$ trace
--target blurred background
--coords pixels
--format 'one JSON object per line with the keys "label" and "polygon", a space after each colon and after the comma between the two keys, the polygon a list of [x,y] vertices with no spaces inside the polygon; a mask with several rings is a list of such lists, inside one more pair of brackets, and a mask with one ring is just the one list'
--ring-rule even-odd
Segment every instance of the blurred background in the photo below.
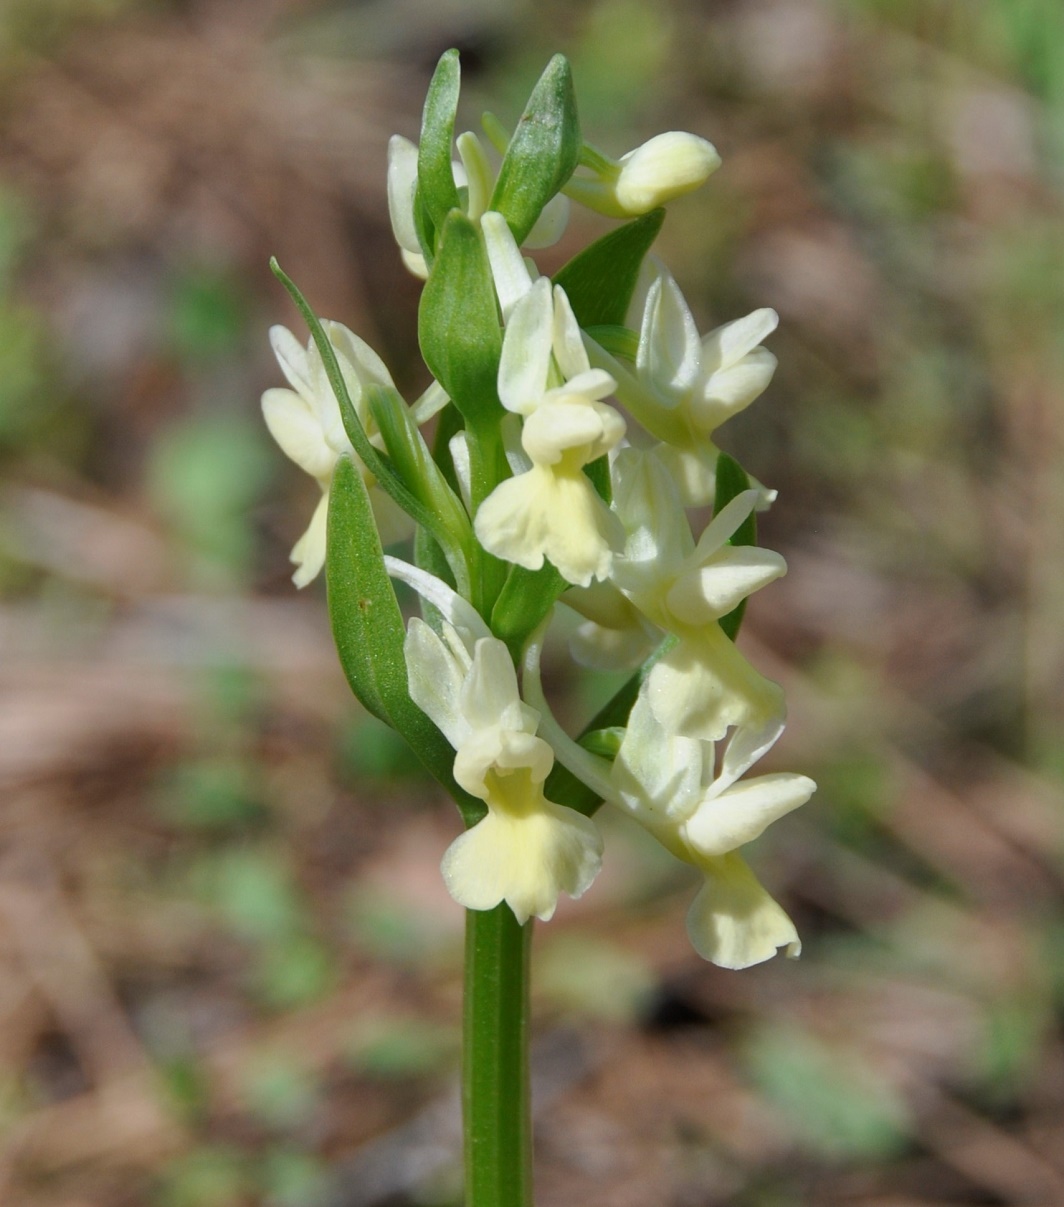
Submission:
{"label": "blurred background", "polygon": [[[536,934],[537,1201],[544,1207],[1064,1204],[1064,747],[1064,10],[1058,0],[604,0],[583,4],[450,0],[1,0],[0,19],[0,1201],[11,1207],[454,1207],[459,1201],[457,1073],[462,918],[437,876],[458,816],[349,696],[332,653],[321,585],[296,593],[286,555],[308,521],[318,489],[270,445],[257,409],[262,389],[282,383],[265,338],[270,322],[298,324],[266,261],[275,252],[321,313],[347,322],[383,355],[409,398],[426,384],[414,342],[418,284],[401,269],[385,213],[385,146],[393,131],[415,137],[428,73],[448,45],[463,50],[465,127],[488,105],[509,123],[553,50],[571,56],[587,136],[614,154],[665,128],[691,129],[715,142],[726,165],[701,192],[672,205],[660,245],[705,329],[766,304],[780,311],[779,374],[766,396],[722,432],[722,444],[781,496],[761,535],[789,558],[790,575],[754,600],[742,641],[753,662],[787,686],[793,720],[771,766],[814,775],[820,793],[757,844],[753,865],[799,923],[806,954],[735,975],[700,963],[683,935],[692,879],[621,822],[607,819],[608,865],[594,891]],[[550,271],[605,225],[583,216],[541,263]],[[567,715],[585,719],[610,685],[572,686]]]}

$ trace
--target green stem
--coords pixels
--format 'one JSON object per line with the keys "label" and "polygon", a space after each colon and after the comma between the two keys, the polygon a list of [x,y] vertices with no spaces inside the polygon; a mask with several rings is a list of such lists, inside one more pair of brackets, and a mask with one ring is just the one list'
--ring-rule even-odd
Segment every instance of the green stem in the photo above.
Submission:
{"label": "green stem", "polygon": [[[470,473],[471,515],[475,516],[480,505],[503,479],[510,475],[498,424],[467,425],[467,443],[470,460]],[[473,569],[473,604],[484,618],[490,622],[491,612],[503,588],[509,565],[478,547],[479,556]]]}
{"label": "green stem", "polygon": [[466,932],[463,1066],[463,1105],[465,1140],[466,1207],[532,1207],[532,1157],[528,1051],[529,960],[532,923],[520,926],[505,902],[491,911],[467,911]]}

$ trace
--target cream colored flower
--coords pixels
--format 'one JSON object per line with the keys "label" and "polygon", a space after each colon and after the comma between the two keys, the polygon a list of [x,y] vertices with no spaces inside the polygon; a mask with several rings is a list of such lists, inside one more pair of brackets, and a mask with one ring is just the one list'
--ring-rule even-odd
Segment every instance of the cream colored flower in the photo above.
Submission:
{"label": "cream colored flower", "polygon": [[612,581],[650,623],[680,639],[653,667],[647,681],[648,696],[660,720],[671,732],[706,741],[719,741],[730,727],[738,727],[744,738],[765,749],[782,729],[785,713],[782,691],[752,668],[715,622],[736,607],[742,599],[785,573],[786,565],[780,554],[759,547],[730,545],[728,540],[754,507],[756,491],[746,491],[721,510],[695,544],[676,485],[657,453],[625,448],[613,464],[614,507],[627,533],[624,554],[615,560]]}
{"label": "cream colored flower", "polygon": [[716,745],[676,734],[656,717],[645,684],[633,706],[619,751],[613,765],[577,745],[556,722],[543,693],[539,669],[545,625],[533,635],[525,651],[523,684],[527,697],[540,713],[539,727],[566,768],[601,797],[627,812],[679,859],[697,868],[705,880],[689,911],[687,922],[691,942],[703,957],[725,968],[744,968],[772,957],[782,947],[789,956],[798,956],[802,947],[792,922],[761,885],[736,851],[760,835],[770,823],[803,804],[816,787],[807,777],[782,773],[739,780],[763,752],[736,732],[731,735],[717,769]]}
{"label": "cream colored flower", "polygon": [[498,383],[500,399],[508,411],[525,417],[520,440],[531,467],[502,483],[481,503],[475,518],[475,533],[485,549],[501,558],[533,570],[540,568],[547,557],[568,582],[585,586],[608,575],[622,534],[619,524],[582,470],[585,465],[609,452],[624,436],[625,424],[616,410],[600,401],[611,393],[616,383],[606,373],[590,368],[577,323],[563,291],[540,277],[514,305],[504,336]]}
{"label": "cream colored flower", "polygon": [[[298,567],[292,579],[299,588],[308,585],[323,568],[326,552],[326,521],[329,491],[335,466],[342,455],[349,453],[360,467],[369,492],[383,545],[406,538],[413,532],[413,522],[378,486],[375,479],[358,459],[345,432],[338,404],[313,339],[305,349],[288,329],[276,325],[269,330],[272,347],[291,388],[270,388],[262,396],[262,409],[268,429],[286,455],[317,480],[323,493],[307,530],[294,547],[290,558]],[[371,441],[380,446],[381,440],[363,397],[364,385],[372,384],[393,387],[387,368],[367,344],[340,323],[325,321],[322,325],[335,351],[352,403]]]}
{"label": "cream colored flower", "polygon": [[[777,362],[773,354],[759,345],[779,324],[774,310],[761,309],[699,337],[691,312],[674,279],[663,269],[648,291],[643,313],[635,373],[642,388],[669,417],[669,431],[661,433],[665,442],[662,457],[679,486],[685,506],[702,506],[712,502],[717,451],[710,438],[718,427],[757,398],[771,382]],[[639,415],[647,413],[645,401]],[[653,415],[647,415],[648,422],[653,425]],[[775,496],[765,492],[769,501]]]}
{"label": "cream colored flower", "polygon": [[749,749],[736,754],[726,750],[722,772],[715,776],[715,744],[678,736],[659,721],[645,688],[635,702],[611,775],[616,800],[678,858],[696,867],[706,879],[688,914],[688,933],[701,956],[725,968],[743,968],[772,957],[782,946],[791,957],[800,954],[801,945],[792,922],[761,885],[736,851],[761,835],[771,823],[805,803],[815,789],[813,781],[804,776],[782,773],[737,780],[754,762]]}
{"label": "cream colored flower", "polygon": [[565,193],[574,200],[606,216],[619,218],[639,216],[697,188],[720,166],[721,160],[715,148],[705,139],[686,132],[672,131],[657,135],[617,160],[587,147],[584,154],[585,171],[575,174],[565,186]]}
{"label": "cream colored flower", "polygon": [[547,800],[542,787],[555,759],[550,745],[535,734],[540,715],[521,700],[515,671],[505,644],[491,635],[475,612],[440,582],[425,573],[388,559],[389,571],[411,583],[447,615],[440,634],[416,617],[410,622],[405,645],[410,697],[442,731],[455,750],[454,776],[461,787],[487,804],[487,815],[453,842],[440,865],[449,893],[467,909],[485,910],[506,902],[522,925],[531,916],[549,920],[562,893],[578,898],[591,884],[601,866],[602,842],[594,823],[580,813]]}

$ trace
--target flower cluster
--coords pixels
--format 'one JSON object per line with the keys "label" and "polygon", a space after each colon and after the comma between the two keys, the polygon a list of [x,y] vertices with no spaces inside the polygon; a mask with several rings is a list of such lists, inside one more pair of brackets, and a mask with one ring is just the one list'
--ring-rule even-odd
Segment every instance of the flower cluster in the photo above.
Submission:
{"label": "flower cluster", "polygon": [[[746,598],[786,572],[782,556],[755,544],[754,515],[775,499],[714,444],[717,428],[765,391],[777,362],[761,344],[777,325],[775,312],[762,309],[701,336],[675,279],[649,253],[667,202],[701,185],[721,161],[710,143],[689,133],[663,133],[615,161],[583,142],[567,64],[557,55],[539,82],[513,135],[485,114],[486,143],[470,132],[453,138],[459,81],[457,55],[447,52],[432,78],[419,145],[396,135],[389,149],[387,198],[403,264],[426,281],[419,314],[420,345],[435,382],[408,408],[379,358],[344,326],[319,322],[283,275],[313,330],[306,350],[282,327],[270,335],[290,387],[263,395],[265,420],[283,450],[320,483],[323,499],[292,555],[302,587],[326,565],[334,632],[349,681],[366,706],[397,728],[460,805],[468,827],[443,856],[442,875],[453,898],[470,910],[508,905],[518,920],[551,918],[560,895],[581,896],[600,869],[603,842],[590,815],[601,801],[626,812],[705,880],[688,914],[689,937],[705,959],[737,969],[801,947],[795,928],[737,852],[814,792],[812,780],[792,773],[748,774],[779,738],[786,718],[782,691],[751,665],[734,643]],[[541,684],[540,661],[551,619],[564,607],[579,617],[569,643],[573,659],[586,668],[633,671],[634,677],[579,743],[554,718]],[[524,253],[561,238],[572,201],[626,222],[574,257],[551,280]],[[388,579],[404,580],[421,598],[422,616],[403,623]],[[382,553],[416,531],[413,562]],[[439,413],[431,452],[419,428]],[[713,516],[696,536],[691,521],[710,505]]]}

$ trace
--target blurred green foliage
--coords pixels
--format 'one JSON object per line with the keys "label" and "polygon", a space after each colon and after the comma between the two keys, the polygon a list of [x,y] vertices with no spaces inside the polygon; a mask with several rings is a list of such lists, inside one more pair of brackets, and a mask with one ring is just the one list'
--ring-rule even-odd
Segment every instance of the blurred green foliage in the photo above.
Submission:
{"label": "blurred green foliage", "polygon": [[885,1158],[899,1151],[907,1141],[909,1125],[903,1103],[882,1076],[837,1042],[826,1043],[796,1028],[785,1025],[757,1030],[747,1038],[743,1052],[748,1073],[769,1102],[783,1112],[797,1133],[815,1154],[837,1160]]}
{"label": "blurred green foliage", "polygon": [[148,472],[149,493],[192,557],[189,574],[207,584],[237,581],[249,571],[255,551],[255,538],[247,522],[247,512],[261,497],[275,468],[259,426],[248,418],[213,414],[180,419],[161,433],[154,446]]}
{"label": "blurred green foliage", "polygon": [[457,1025],[442,1025],[414,1018],[379,1018],[367,1017],[358,1021],[353,1029],[348,1050],[348,1060],[353,1068],[366,1076],[386,1080],[421,1077],[454,1068],[458,1058],[460,1037]]}
{"label": "blurred green foliage", "polygon": [[544,938],[534,960],[534,982],[538,995],[555,1006],[577,1015],[620,1023],[631,1023],[640,1017],[657,990],[657,978],[643,957],[604,940],[601,936],[559,935]]}
{"label": "blurred green foliage", "polygon": [[165,772],[160,788],[157,808],[161,817],[176,827],[207,831],[224,831],[246,826],[264,819],[265,813],[253,768],[244,759],[228,756],[199,758],[178,764]]}
{"label": "blurred green foliage", "polygon": [[174,352],[183,363],[196,366],[210,363],[237,351],[247,337],[252,310],[246,291],[231,273],[216,270],[184,268],[179,271],[171,285],[172,290],[167,318],[167,337]]}
{"label": "blurred green foliage", "polygon": [[160,1207],[234,1207],[245,1200],[250,1186],[250,1168],[247,1158],[240,1149],[234,1146],[203,1146],[173,1163],[165,1175],[158,1199]]}

